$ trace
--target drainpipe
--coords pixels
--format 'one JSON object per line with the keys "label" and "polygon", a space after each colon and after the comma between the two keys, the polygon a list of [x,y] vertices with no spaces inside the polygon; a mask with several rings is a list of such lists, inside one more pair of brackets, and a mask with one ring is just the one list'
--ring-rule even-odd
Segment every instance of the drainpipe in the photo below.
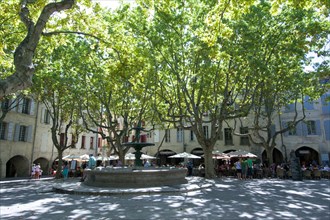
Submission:
{"label": "drainpipe", "polygon": [[29,165],[29,169],[30,167],[29,171],[31,171],[32,167],[33,159],[34,154],[35,144],[37,129],[38,118],[39,106],[39,102],[38,100],[36,104],[37,111],[36,109],[36,114],[34,128],[34,132],[32,142],[31,158],[31,161]]}

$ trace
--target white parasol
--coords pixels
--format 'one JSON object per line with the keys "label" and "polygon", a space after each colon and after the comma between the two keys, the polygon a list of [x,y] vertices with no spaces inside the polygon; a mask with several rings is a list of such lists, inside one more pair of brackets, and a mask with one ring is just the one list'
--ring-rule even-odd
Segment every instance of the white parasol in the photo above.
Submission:
{"label": "white parasol", "polygon": [[237,150],[239,151],[234,151],[227,154],[231,157],[249,157],[254,158],[258,157],[256,155],[251,153],[247,151],[241,150]]}
{"label": "white parasol", "polygon": [[62,157],[62,160],[67,160],[65,161],[72,160],[79,160],[80,158],[80,156],[74,155],[69,155]]}
{"label": "white parasol", "polygon": [[200,156],[196,156],[196,155],[185,152],[177,154],[176,154],[172,156],[169,156],[169,158],[183,158],[194,159],[198,159],[202,158]]}

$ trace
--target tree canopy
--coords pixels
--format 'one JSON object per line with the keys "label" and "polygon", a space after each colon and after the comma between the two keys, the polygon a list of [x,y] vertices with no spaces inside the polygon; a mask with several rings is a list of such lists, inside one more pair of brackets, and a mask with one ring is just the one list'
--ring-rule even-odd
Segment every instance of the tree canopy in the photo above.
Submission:
{"label": "tree canopy", "polygon": [[[255,117],[279,110],[286,104],[296,102],[305,94],[316,98],[323,90],[318,81],[329,76],[329,52],[325,47],[329,39],[329,3],[325,0],[277,0],[259,1],[255,0],[219,1],[171,0],[167,1],[155,0],[137,0],[134,6],[123,5],[118,10],[108,11],[86,0],[39,1],[12,1],[0,4],[4,11],[1,15],[0,46],[0,98],[31,86],[35,72],[33,90],[44,103],[62,103],[60,112],[75,112],[80,107],[80,116],[84,117],[87,129],[99,134],[111,144],[117,141],[115,150],[119,151],[119,147],[130,128],[128,124],[144,120],[154,123],[168,123],[174,126],[193,131],[205,153],[206,177],[210,178],[214,176],[212,157],[212,150],[223,132],[223,126],[228,120],[245,117],[254,110],[266,107],[269,111],[254,111]],[[305,67],[311,65],[310,53],[323,58],[323,62],[316,64],[313,71],[306,71]],[[126,127],[118,130],[118,120],[122,120]],[[272,122],[268,121],[266,130],[269,134]],[[69,115],[63,119],[70,121]],[[260,125],[255,125],[255,133]],[[205,124],[211,131],[206,131]],[[272,148],[274,144],[267,144]]]}

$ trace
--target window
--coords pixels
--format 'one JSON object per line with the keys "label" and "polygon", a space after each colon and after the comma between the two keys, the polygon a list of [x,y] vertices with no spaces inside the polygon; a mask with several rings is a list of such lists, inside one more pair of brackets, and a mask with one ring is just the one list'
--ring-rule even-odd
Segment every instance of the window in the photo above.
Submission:
{"label": "window", "polygon": [[101,149],[102,143],[102,138],[98,138],[98,145],[97,143],[99,149],[100,147]]}
{"label": "window", "polygon": [[6,110],[10,109],[9,108],[9,100],[7,99],[8,100],[3,100],[1,103],[1,109]]}
{"label": "window", "polygon": [[225,128],[224,131],[225,141],[225,145],[233,145],[232,129],[230,128]]}
{"label": "window", "polygon": [[203,126],[203,130],[205,138],[209,138],[209,135],[208,126]]}
{"label": "window", "polygon": [[170,142],[170,131],[171,130],[167,129],[165,131],[165,142]]}
{"label": "window", "polygon": [[76,135],[72,134],[71,147],[72,148],[76,148],[76,144],[78,140],[77,139]]}
{"label": "window", "polygon": [[44,115],[44,121],[42,121],[46,124],[50,124],[50,114],[49,110],[46,109]]}
{"label": "window", "polygon": [[295,126],[293,122],[291,121],[292,122],[288,122],[287,125],[290,129],[288,132],[288,135],[292,136],[297,135],[296,127]]}
{"label": "window", "polygon": [[1,123],[0,124],[0,139],[2,140],[6,140],[6,133],[7,127],[7,123],[3,122]]}
{"label": "window", "polygon": [[307,129],[308,135],[316,135],[316,125],[315,121],[309,120],[311,121],[307,121]]}
{"label": "window", "polygon": [[60,146],[64,146],[65,142],[65,135],[66,134],[62,133],[60,135]]}
{"label": "window", "polygon": [[86,145],[85,140],[86,142],[86,136],[82,136],[81,149],[85,149]]}
{"label": "window", "polygon": [[[241,136],[240,139],[240,145],[250,145],[249,138],[248,136]],[[240,130],[240,134],[248,134],[248,127],[241,127]]]}
{"label": "window", "polygon": [[183,129],[181,128],[177,128],[177,142],[183,142]]}
{"label": "window", "polygon": [[26,98],[23,99],[22,108],[22,113],[27,114],[31,113],[29,111],[31,103],[31,100]]}
{"label": "window", "polygon": [[90,149],[93,149],[94,145],[94,137],[90,137]]}
{"label": "window", "polygon": [[27,126],[25,126],[21,125],[19,131],[19,139],[17,140],[25,142],[27,141]]}
{"label": "window", "polygon": [[190,141],[194,141],[194,133],[191,129],[190,132]]}

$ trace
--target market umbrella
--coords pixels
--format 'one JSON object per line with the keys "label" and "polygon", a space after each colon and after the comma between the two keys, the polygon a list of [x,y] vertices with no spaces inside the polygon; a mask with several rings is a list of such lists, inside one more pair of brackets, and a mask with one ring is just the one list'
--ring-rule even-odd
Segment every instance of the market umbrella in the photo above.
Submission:
{"label": "market umbrella", "polygon": [[229,155],[218,150],[214,150],[216,151],[212,151],[212,158],[215,159],[224,159],[222,160],[230,159],[230,156]]}
{"label": "market umbrella", "polygon": [[142,154],[141,157],[141,159],[147,160],[150,159],[155,159],[157,158],[146,154]]}
{"label": "market umbrella", "polygon": [[171,158],[181,158],[194,159],[198,159],[202,158],[200,156],[196,156],[196,155],[185,152],[177,154],[170,156],[168,157]]}
{"label": "market umbrella", "polygon": [[[135,160],[135,154],[133,153],[127,153],[125,156],[125,160]],[[150,156],[146,154],[142,154],[140,158],[140,159],[145,160],[152,159],[156,159],[156,157]]]}
{"label": "market umbrella", "polygon": [[116,155],[111,155],[107,158],[110,160],[117,160],[120,158]]}
{"label": "market umbrella", "polygon": [[62,157],[62,160],[67,160],[65,161],[72,160],[79,160],[80,158],[80,156],[74,155],[69,155]]}
{"label": "market umbrella", "polygon": [[[212,151],[212,157],[213,159],[228,160],[230,159],[230,156],[228,154],[220,152],[221,151],[215,150],[217,151]],[[204,154],[201,156],[204,157]]]}
{"label": "market umbrella", "polygon": [[105,157],[100,156],[96,157],[96,159],[97,161],[110,160],[109,157]]}
{"label": "market umbrella", "polygon": [[131,153],[127,153],[125,156],[125,160],[135,160],[135,154]]}
{"label": "market umbrella", "polygon": [[247,151],[242,150],[238,150],[238,151],[229,152],[228,155],[231,157],[249,157],[253,158],[251,157],[255,158],[257,157],[256,155],[251,153]]}
{"label": "market umbrella", "polygon": [[230,159],[230,156],[224,153],[219,153],[221,154],[213,154],[212,158],[215,159],[222,159],[223,160]]}
{"label": "market umbrella", "polygon": [[83,154],[85,155],[81,155],[80,158],[81,161],[88,161],[89,159],[89,155],[87,154]]}

